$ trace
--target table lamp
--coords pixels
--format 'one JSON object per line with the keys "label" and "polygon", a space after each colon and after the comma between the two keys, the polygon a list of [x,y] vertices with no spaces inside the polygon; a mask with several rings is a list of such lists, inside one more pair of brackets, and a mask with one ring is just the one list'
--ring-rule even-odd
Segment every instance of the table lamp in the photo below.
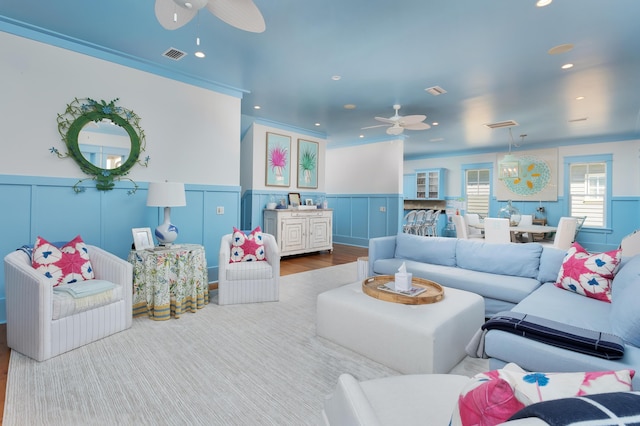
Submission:
{"label": "table lamp", "polygon": [[148,187],[147,206],[158,207],[164,207],[164,222],[155,229],[155,235],[160,245],[165,246],[170,246],[176,240],[178,233],[178,228],[170,222],[170,211],[172,207],[186,206],[186,202],[184,184],[164,181],[166,182],[150,182]]}

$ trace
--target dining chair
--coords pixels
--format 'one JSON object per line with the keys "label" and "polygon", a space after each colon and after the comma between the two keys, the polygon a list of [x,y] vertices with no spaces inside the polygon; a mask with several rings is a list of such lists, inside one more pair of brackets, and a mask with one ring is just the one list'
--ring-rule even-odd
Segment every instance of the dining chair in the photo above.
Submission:
{"label": "dining chair", "polygon": [[484,221],[485,237],[485,241],[489,243],[507,243],[511,242],[511,236],[509,219],[505,218],[485,218]]}
{"label": "dining chair", "polygon": [[452,220],[454,224],[456,232],[456,237],[459,239],[468,239],[469,237],[467,227],[464,216],[458,215],[453,215]]}
{"label": "dining chair", "polygon": [[426,210],[422,209],[417,211],[413,225],[411,226],[410,233],[417,235],[421,235],[422,229],[423,228],[425,223],[425,219],[427,214]]}
{"label": "dining chair", "polygon": [[[520,221],[518,225],[528,226],[533,224],[533,215],[521,215],[521,217]],[[533,234],[525,233],[518,233],[518,235],[516,235],[516,239],[521,242],[528,242],[533,239]]]}
{"label": "dining chair", "polygon": [[549,243],[541,242],[542,245],[548,246],[552,246],[559,249],[564,250],[568,250],[571,246],[574,241],[576,231],[577,223],[577,219],[574,217],[561,217],[558,224],[553,243]]}
{"label": "dining chair", "polygon": [[637,230],[623,238],[619,247],[622,251],[622,256],[629,257],[633,256],[640,253],[640,231]]}
{"label": "dining chair", "polygon": [[415,222],[416,214],[417,214],[417,210],[411,210],[404,216],[403,231],[405,233],[410,233],[412,227]]}
{"label": "dining chair", "polygon": [[466,213],[464,217],[467,227],[468,238],[484,238],[484,236],[481,229],[471,226],[472,225],[480,225],[480,218],[479,214],[473,213]]}

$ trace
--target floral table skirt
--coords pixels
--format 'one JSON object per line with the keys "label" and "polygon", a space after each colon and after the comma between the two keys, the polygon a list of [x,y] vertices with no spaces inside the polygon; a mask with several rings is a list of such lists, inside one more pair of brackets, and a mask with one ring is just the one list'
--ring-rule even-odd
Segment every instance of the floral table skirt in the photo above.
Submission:
{"label": "floral table skirt", "polygon": [[161,250],[145,250],[131,251],[128,258],[129,262],[133,264],[133,317],[146,315],[155,320],[168,320],[172,316],[178,319],[183,312],[195,312],[209,303],[208,277],[204,247],[200,245],[188,244]]}

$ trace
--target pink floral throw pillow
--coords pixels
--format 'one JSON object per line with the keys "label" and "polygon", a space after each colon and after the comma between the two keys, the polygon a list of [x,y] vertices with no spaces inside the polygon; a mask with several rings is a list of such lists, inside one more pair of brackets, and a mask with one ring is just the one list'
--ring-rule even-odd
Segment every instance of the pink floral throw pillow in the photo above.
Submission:
{"label": "pink floral throw pillow", "polygon": [[557,278],[556,286],[582,295],[591,298],[611,303],[611,285],[621,259],[621,249],[600,253],[590,254],[576,242],[572,246],[568,251],[564,259]]}
{"label": "pink floral throw pillow", "polygon": [[230,259],[230,263],[256,261],[267,261],[263,241],[263,235],[260,226],[258,226],[248,235],[246,235],[240,230],[234,227],[232,237],[232,243]]}
{"label": "pink floral throw pillow", "polygon": [[509,363],[501,369],[476,374],[462,390],[451,418],[450,426],[494,426],[506,421],[519,410],[534,403],[569,397],[611,392],[621,392],[633,390],[631,384],[635,371],[629,370],[589,372],[559,373],[527,372],[514,363]]}
{"label": "pink floral throw pillow", "polygon": [[32,254],[32,265],[36,270],[44,275],[50,282],[53,287],[63,284],[67,284],[87,280],[94,279],[94,274],[87,247],[79,235],[65,245],[60,249],[38,235]]}

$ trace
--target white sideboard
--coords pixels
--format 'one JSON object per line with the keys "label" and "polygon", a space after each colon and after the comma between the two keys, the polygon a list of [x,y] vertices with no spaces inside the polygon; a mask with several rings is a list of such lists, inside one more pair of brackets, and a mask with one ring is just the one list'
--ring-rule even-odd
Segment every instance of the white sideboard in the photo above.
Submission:
{"label": "white sideboard", "polygon": [[332,225],[333,213],[332,209],[297,210],[291,209],[264,209],[264,232],[271,234],[275,237],[279,247],[281,256],[305,253],[326,250],[333,250],[332,239]]}

